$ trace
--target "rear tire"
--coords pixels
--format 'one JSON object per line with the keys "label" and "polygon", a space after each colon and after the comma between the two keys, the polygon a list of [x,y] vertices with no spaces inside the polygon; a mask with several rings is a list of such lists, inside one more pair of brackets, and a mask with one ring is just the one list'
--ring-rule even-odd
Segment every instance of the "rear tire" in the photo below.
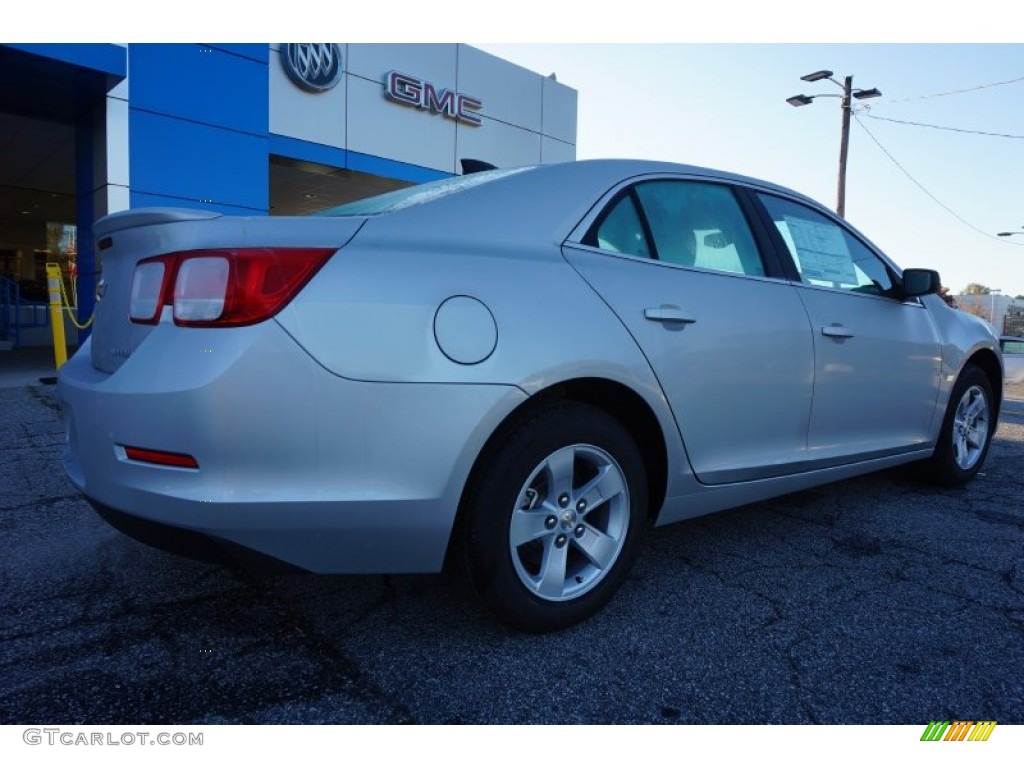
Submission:
{"label": "rear tire", "polygon": [[648,494],[642,457],[629,433],[618,421],[595,407],[577,403],[562,403],[539,411],[512,429],[486,458],[467,495],[462,552],[468,578],[479,597],[502,621],[518,629],[538,633],[563,629],[586,619],[602,608],[621,586],[635,560],[647,522]]}
{"label": "rear tire", "polygon": [[979,367],[969,364],[963,369],[954,386],[934,454],[921,465],[925,479],[940,485],[953,486],[962,485],[970,481],[984,464],[996,426],[993,394],[989,379]]}

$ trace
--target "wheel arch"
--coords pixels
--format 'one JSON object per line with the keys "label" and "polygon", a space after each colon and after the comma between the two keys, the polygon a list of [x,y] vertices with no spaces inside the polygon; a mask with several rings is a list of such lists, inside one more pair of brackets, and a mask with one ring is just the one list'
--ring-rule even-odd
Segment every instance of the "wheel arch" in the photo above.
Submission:
{"label": "wheel arch", "polygon": [[965,362],[964,368],[972,364],[981,369],[989,381],[993,397],[993,420],[997,419],[999,414],[1003,392],[1003,370],[997,355],[990,349],[984,348],[976,351]]}
{"label": "wheel arch", "polygon": [[668,479],[668,451],[665,438],[654,411],[638,393],[622,383],[602,378],[579,378],[556,383],[536,393],[506,416],[486,441],[474,461],[462,490],[452,535],[449,539],[448,554],[452,552],[452,543],[457,539],[465,520],[465,503],[482,468],[510,433],[540,411],[562,402],[579,402],[602,410],[617,420],[629,433],[635,442],[643,460],[648,489],[648,518],[653,524],[665,498]]}

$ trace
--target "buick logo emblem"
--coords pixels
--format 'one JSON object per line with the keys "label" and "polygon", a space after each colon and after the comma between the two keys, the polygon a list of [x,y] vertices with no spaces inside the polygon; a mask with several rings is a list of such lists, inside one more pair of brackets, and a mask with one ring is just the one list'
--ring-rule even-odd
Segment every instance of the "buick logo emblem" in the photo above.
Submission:
{"label": "buick logo emblem", "polygon": [[285,71],[295,84],[307,91],[318,92],[329,90],[338,82],[343,71],[340,45],[321,43],[298,43],[296,44],[282,44],[280,53],[282,65]]}

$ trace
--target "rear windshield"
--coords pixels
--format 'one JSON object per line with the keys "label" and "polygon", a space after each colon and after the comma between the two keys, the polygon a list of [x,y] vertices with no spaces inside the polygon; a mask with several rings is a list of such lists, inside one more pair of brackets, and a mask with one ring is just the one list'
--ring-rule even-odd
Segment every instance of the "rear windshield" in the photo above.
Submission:
{"label": "rear windshield", "polygon": [[376,196],[351,202],[311,214],[315,216],[363,216],[381,214],[433,201],[448,195],[527,170],[529,167],[508,169],[498,169],[442,179],[397,190]]}

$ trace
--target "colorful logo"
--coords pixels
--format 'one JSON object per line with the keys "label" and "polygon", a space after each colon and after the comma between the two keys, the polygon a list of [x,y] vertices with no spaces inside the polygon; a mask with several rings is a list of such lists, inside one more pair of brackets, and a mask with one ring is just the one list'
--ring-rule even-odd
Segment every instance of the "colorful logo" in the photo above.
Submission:
{"label": "colorful logo", "polygon": [[996,721],[937,721],[931,721],[926,728],[920,740],[925,741],[987,741],[997,723]]}

